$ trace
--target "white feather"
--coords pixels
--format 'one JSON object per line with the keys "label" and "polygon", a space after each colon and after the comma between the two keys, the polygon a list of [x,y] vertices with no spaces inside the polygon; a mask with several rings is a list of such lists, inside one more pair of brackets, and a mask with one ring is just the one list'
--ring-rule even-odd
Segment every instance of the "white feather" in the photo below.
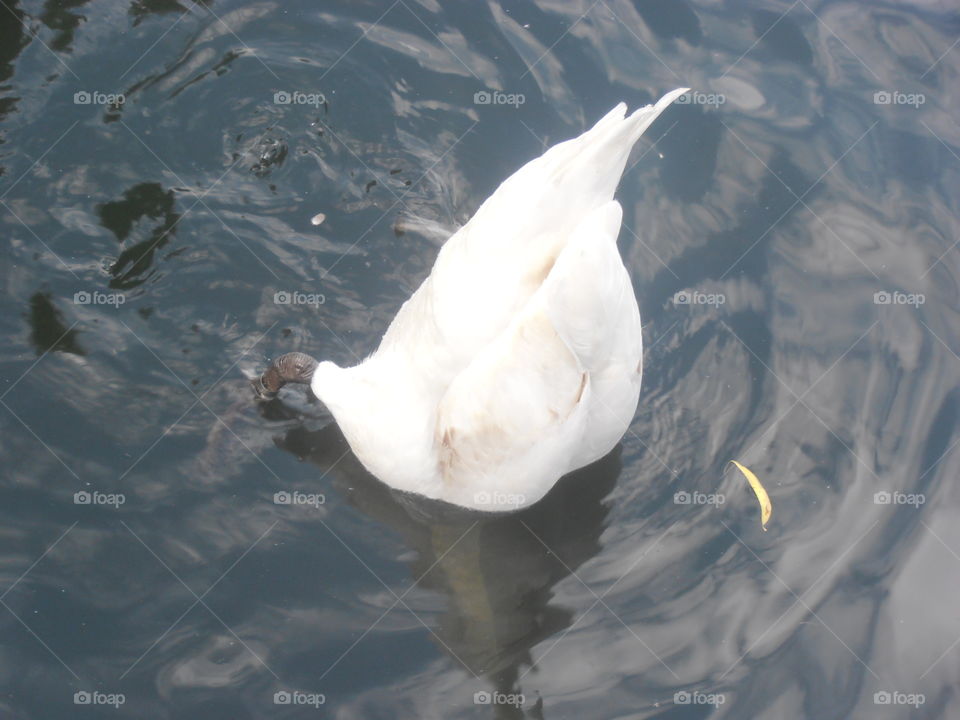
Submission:
{"label": "white feather", "polygon": [[320,363],[312,379],[313,392],[328,406],[356,455],[373,474],[393,487],[481,510],[501,511],[536,502],[563,475],[603,456],[620,440],[635,412],[640,389],[642,348],[639,312],[630,281],[616,247],[622,212],[613,195],[634,142],[685,87],[626,117],[622,102],[580,137],[558,144],[514,173],[484,202],[472,219],[443,245],[430,275],[400,309],[373,355],[357,366],[342,369],[330,362]]}

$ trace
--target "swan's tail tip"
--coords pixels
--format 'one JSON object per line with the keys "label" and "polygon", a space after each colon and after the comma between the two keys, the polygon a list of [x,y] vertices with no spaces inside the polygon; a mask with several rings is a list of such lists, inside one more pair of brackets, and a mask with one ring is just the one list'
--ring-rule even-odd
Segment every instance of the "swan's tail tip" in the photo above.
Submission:
{"label": "swan's tail tip", "polygon": [[[666,93],[658,100],[654,103],[639,107],[629,114],[627,119],[636,121],[645,118],[655,118],[660,114],[679,97],[690,91],[691,88],[681,87]],[[620,102],[604,119],[616,116],[619,109],[619,118],[623,119],[623,111],[624,103]]]}
{"label": "swan's tail tip", "polygon": [[678,97],[691,91],[690,87],[679,87],[667,93],[658,101],[658,105],[662,103],[666,105],[671,103]]}
{"label": "swan's tail tip", "polygon": [[680,96],[689,91],[689,88],[681,87],[673,90],[665,94],[654,104],[641,107],[636,110],[629,116],[630,124],[632,128],[631,139],[634,143],[662,112]]}
{"label": "swan's tail tip", "polygon": [[656,111],[660,112],[674,102],[679,97],[690,91],[690,88],[686,87],[679,87],[665,94],[652,106]]}

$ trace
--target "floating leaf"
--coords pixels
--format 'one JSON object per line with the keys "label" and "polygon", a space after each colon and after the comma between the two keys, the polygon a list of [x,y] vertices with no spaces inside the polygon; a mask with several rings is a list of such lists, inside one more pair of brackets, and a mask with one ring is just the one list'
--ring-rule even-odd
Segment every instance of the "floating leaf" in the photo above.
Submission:
{"label": "floating leaf", "polygon": [[761,509],[761,525],[763,530],[766,531],[766,525],[770,518],[772,513],[772,504],[767,492],[755,474],[737,461],[729,461],[738,468],[747,479],[759,502]]}

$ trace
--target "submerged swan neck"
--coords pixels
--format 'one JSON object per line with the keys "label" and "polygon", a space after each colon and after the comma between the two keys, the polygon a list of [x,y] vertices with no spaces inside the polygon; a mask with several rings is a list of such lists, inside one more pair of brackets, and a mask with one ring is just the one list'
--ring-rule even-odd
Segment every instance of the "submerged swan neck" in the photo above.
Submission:
{"label": "submerged swan neck", "polygon": [[261,398],[268,399],[276,396],[281,387],[288,383],[310,384],[315,371],[318,365],[317,361],[308,355],[298,352],[291,352],[283,355],[275,359],[263,374],[252,382],[256,394]]}

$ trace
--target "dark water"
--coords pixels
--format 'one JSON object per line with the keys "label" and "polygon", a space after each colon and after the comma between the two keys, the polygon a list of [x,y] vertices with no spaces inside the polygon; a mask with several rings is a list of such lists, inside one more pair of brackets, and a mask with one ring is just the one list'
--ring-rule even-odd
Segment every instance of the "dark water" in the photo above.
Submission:
{"label": "dark water", "polygon": [[[947,718],[960,716],[960,530],[958,504],[960,201],[960,14],[949,0],[746,2],[626,0],[467,3],[406,0],[356,3],[3,1],[0,11],[0,190],[3,246],[0,549],[0,716],[7,718],[702,718]],[[439,244],[508,174],[552,143],[579,133],[622,98],[634,108],[681,84],[703,93],[666,111],[639,144],[618,193],[626,215],[620,244],[640,300],[647,348],[640,410],[620,449],[564,481],[540,504],[515,516],[479,517],[397,497],[363,472],[323,409],[299,396],[257,407],[245,382],[270,356],[297,349],[347,365],[372,350],[399,304],[429,271]],[[736,458],[767,484],[775,509],[766,533],[747,483],[726,464]],[[280,491],[303,493],[300,505],[273,502]]]}

